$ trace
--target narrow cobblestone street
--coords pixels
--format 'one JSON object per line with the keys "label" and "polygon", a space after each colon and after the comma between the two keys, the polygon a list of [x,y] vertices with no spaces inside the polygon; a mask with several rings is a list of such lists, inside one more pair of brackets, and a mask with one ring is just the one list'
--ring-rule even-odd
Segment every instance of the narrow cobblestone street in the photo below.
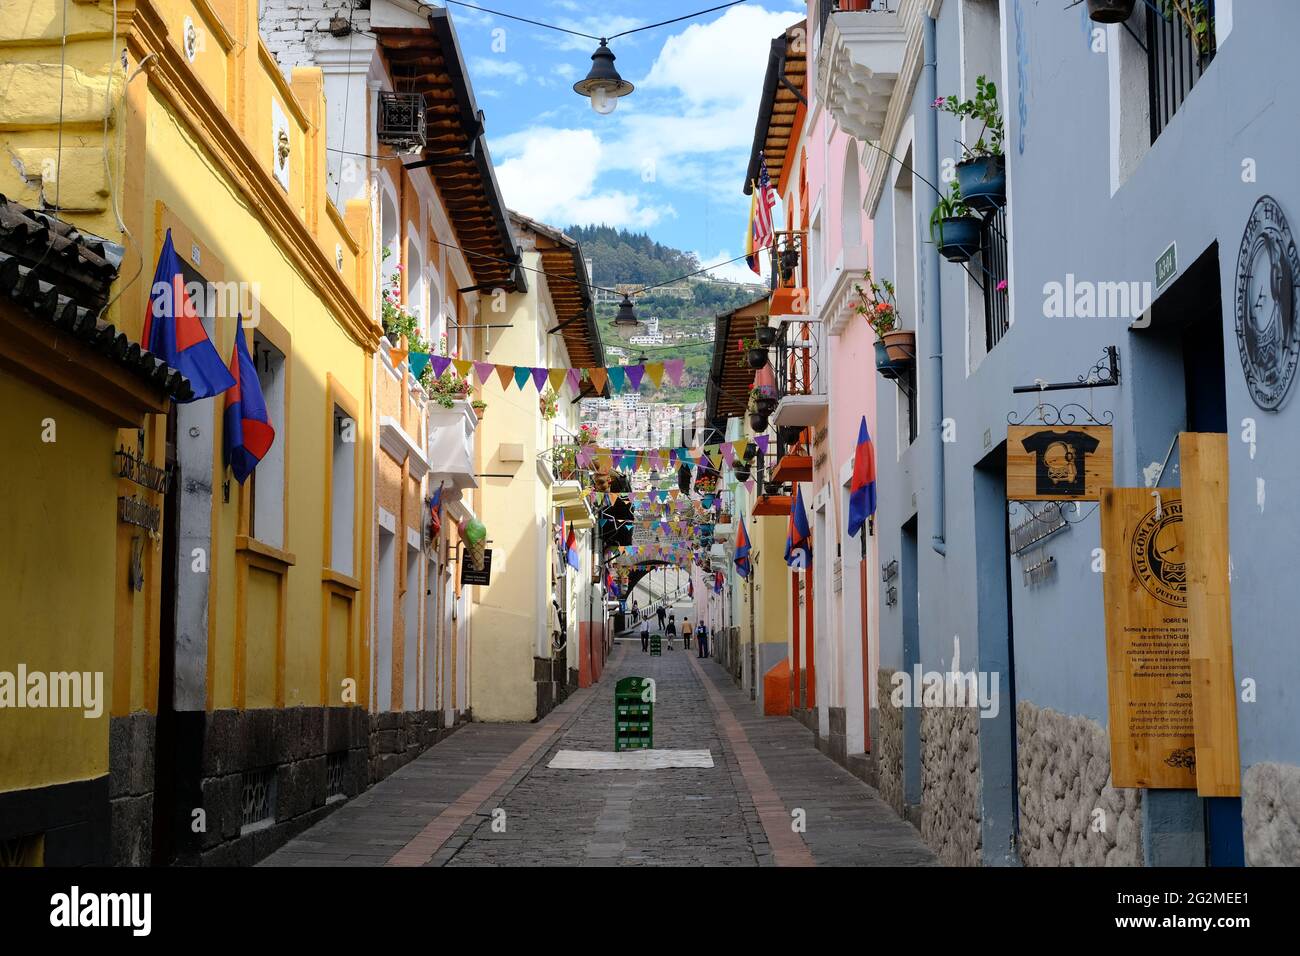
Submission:
{"label": "narrow cobblestone street", "polygon": [[[473,866],[516,865],[929,865],[934,859],[914,829],[897,818],[874,791],[815,750],[811,734],[793,719],[757,717],[749,700],[716,664],[680,647],[657,658],[642,654],[638,642],[623,642],[598,686],[578,692],[536,724],[471,724],[290,842],[263,863],[272,866],[398,865]],[[656,749],[708,749],[716,765],[709,769],[611,770],[560,770],[547,767],[557,750],[611,751],[613,698],[617,678],[629,675],[652,677],[657,683],[654,735]],[[793,813],[801,808],[806,815],[806,832],[794,833]]]}

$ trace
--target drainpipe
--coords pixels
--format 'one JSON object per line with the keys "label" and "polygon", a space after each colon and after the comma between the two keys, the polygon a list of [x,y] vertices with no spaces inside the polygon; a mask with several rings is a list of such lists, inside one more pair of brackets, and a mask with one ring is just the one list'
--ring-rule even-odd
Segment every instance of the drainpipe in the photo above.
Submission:
{"label": "drainpipe", "polygon": [[[945,471],[943,433],[943,373],[942,312],[940,292],[938,246],[931,242],[923,243],[920,259],[923,277],[921,293],[922,310],[929,332],[926,341],[929,351],[929,363],[926,378],[931,419],[932,470],[931,481],[931,509],[933,520],[932,548],[940,555],[946,555],[945,532]],[[936,62],[936,21],[928,15],[923,22],[923,64],[920,79],[920,109],[927,115],[916,124],[917,138],[918,166],[930,173],[933,182],[941,182],[938,149],[938,111],[930,106],[937,97]],[[929,216],[923,216],[921,204],[917,204],[917,229],[928,228]]]}

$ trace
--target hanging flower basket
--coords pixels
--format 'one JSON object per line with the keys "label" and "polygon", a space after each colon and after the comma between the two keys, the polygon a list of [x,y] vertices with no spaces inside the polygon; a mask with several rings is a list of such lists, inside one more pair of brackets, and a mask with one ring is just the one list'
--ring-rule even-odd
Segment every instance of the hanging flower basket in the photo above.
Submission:
{"label": "hanging flower basket", "polygon": [[733,468],[733,476],[736,481],[742,483],[747,481],[751,478],[752,472],[751,466],[747,462],[737,461]]}
{"label": "hanging flower basket", "polygon": [[965,263],[978,254],[981,248],[983,222],[975,216],[964,215],[950,218],[943,218],[939,224],[937,240],[940,254],[950,262]]}
{"label": "hanging flower basket", "polygon": [[769,326],[759,326],[756,330],[756,338],[759,344],[764,347],[769,347],[774,344],[776,337],[776,329]]}
{"label": "hanging flower basket", "polygon": [[752,430],[757,433],[761,433],[767,430],[769,422],[769,416],[760,412],[756,411],[749,414],[749,423]]}
{"label": "hanging flower basket", "polygon": [[1001,155],[991,155],[971,158],[956,164],[955,171],[961,194],[967,206],[978,212],[988,212],[1006,205],[1006,180],[1005,157]]}
{"label": "hanging flower basket", "polygon": [[767,364],[768,358],[768,354],[766,348],[751,348],[747,350],[747,361],[750,368],[756,370],[763,368]]}
{"label": "hanging flower basket", "polygon": [[1137,0],[1087,0],[1089,15],[1094,22],[1103,23],[1121,23],[1127,21],[1133,13]]}

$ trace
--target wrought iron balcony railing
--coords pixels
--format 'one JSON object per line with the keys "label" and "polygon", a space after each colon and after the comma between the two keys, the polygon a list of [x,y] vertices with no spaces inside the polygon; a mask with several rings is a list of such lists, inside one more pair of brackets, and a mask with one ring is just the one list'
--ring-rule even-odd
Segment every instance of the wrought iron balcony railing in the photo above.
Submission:
{"label": "wrought iron balcony railing", "polygon": [[806,250],[806,233],[801,231],[776,231],[774,235],[773,243],[770,248],[771,264],[771,290],[805,288],[807,284],[804,257]]}
{"label": "wrought iron balcony railing", "polygon": [[774,364],[778,400],[789,395],[822,395],[826,393],[820,370],[822,327],[820,323],[811,321],[782,322],[778,329],[774,347],[775,357]]}

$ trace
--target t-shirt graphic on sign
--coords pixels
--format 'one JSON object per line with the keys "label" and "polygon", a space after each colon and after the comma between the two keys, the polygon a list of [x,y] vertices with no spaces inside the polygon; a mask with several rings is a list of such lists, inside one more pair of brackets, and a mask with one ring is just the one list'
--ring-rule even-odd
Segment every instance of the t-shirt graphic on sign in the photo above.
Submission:
{"label": "t-shirt graphic on sign", "polygon": [[1089,434],[1074,430],[1062,432],[1049,429],[1032,434],[1020,442],[1025,450],[1035,454],[1036,494],[1072,497],[1084,494],[1086,490],[1086,474],[1084,465],[1086,456],[1096,450],[1100,441]]}

